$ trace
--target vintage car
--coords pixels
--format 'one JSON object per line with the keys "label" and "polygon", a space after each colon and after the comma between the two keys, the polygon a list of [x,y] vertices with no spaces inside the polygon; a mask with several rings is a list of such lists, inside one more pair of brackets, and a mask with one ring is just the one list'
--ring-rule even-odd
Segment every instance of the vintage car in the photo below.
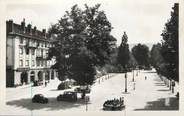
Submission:
{"label": "vintage car", "polygon": [[73,102],[77,101],[77,93],[72,91],[65,91],[64,93],[59,95],[58,97],[57,95],[57,101],[66,101]]}
{"label": "vintage car", "polygon": [[33,96],[35,97],[32,98],[32,102],[35,103],[48,103],[48,98],[45,97],[41,94],[37,94]]}
{"label": "vintage car", "polygon": [[115,99],[113,100],[108,100],[104,102],[103,106],[103,110],[114,111],[118,111],[124,109],[125,109],[124,100],[122,99],[118,100],[120,99]]}
{"label": "vintage car", "polygon": [[90,93],[91,92],[91,88],[89,87],[82,87],[84,88],[80,87],[78,87],[73,90],[78,93],[83,93],[85,90],[85,93]]}

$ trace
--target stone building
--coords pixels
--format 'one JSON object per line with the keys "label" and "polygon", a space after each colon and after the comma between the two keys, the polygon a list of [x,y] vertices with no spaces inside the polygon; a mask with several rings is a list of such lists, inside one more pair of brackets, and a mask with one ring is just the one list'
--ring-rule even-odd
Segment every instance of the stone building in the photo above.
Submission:
{"label": "stone building", "polygon": [[47,59],[48,53],[49,48],[53,46],[53,40],[50,38],[48,36],[45,29],[41,31],[37,30],[37,27],[35,26],[34,25],[33,29],[31,24],[26,25],[25,20],[24,18],[20,25],[13,22],[13,20],[6,21],[6,28],[7,32],[6,41],[6,86],[9,87],[13,87],[15,86],[28,84],[32,81],[36,81],[36,80],[41,83],[51,80],[57,77],[57,73],[55,70],[51,69],[51,66],[55,63],[54,59],[49,60]]}

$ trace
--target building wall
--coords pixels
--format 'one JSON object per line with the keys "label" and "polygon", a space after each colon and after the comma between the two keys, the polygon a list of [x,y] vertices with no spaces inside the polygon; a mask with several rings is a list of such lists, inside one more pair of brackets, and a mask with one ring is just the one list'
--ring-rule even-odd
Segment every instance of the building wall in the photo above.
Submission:
{"label": "building wall", "polygon": [[15,71],[19,66],[19,53],[18,55],[19,51],[19,37],[17,36],[16,35],[14,39],[13,37],[13,44],[14,52],[13,50],[14,56],[14,67],[13,67]]}
{"label": "building wall", "polygon": [[8,36],[7,39],[7,43],[6,50],[7,54],[6,61],[7,64],[5,65],[9,66],[13,66],[14,62],[13,57],[14,59],[13,48],[13,40],[11,36]]}
{"label": "building wall", "polygon": [[[42,73],[43,82],[45,82],[46,76],[47,71],[49,71],[49,79],[51,79],[51,74],[53,69],[49,68],[55,63],[55,59],[49,60],[46,59],[48,54],[47,55],[49,48],[53,45],[47,40],[47,41],[42,38],[43,39],[33,37],[31,33],[26,33],[24,29],[23,33],[19,24],[14,24],[12,20],[8,23],[7,21],[7,55],[7,81],[7,86],[11,86],[20,85],[22,84],[23,77],[27,78],[24,84],[27,84],[31,82],[31,77],[34,77],[34,80],[39,80],[38,75],[39,71],[43,72]],[[56,76],[56,72],[54,70],[54,77]],[[8,68],[8,66],[12,66],[12,68]],[[34,51],[34,54],[32,54],[32,51]],[[48,39],[46,36],[45,37],[45,39]],[[27,50],[29,51],[27,55]],[[16,29],[20,29],[21,30],[16,30]],[[27,74],[25,77],[25,73]]]}
{"label": "building wall", "polygon": [[20,85],[21,84],[20,81],[21,81],[20,78],[21,72],[18,72],[14,71],[14,80],[15,80],[14,84],[16,85]]}

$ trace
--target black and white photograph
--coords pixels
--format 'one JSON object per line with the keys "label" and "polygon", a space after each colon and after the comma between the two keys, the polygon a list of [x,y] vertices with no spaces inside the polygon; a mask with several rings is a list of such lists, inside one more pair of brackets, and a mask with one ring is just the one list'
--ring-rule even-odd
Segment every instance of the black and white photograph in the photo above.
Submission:
{"label": "black and white photograph", "polygon": [[162,112],[175,112],[175,116],[182,109],[180,103],[181,98],[180,95],[182,78],[180,76],[180,59],[179,61],[180,49],[179,25],[180,3],[176,0],[76,0],[51,0],[30,2],[32,0],[21,0],[11,1],[2,0],[4,11],[1,29],[4,28],[3,34],[5,38],[2,42],[5,49],[1,50],[5,54],[0,56],[3,60],[4,70],[1,77],[3,81],[1,85],[5,87],[2,94],[5,104],[0,110],[0,115],[28,115],[32,116],[37,115],[62,115],[63,112],[75,113],[76,112],[90,112],[119,113],[123,116],[133,116],[128,113],[132,112],[137,116],[136,113],[145,112],[149,115],[149,112],[155,111],[163,115]]}

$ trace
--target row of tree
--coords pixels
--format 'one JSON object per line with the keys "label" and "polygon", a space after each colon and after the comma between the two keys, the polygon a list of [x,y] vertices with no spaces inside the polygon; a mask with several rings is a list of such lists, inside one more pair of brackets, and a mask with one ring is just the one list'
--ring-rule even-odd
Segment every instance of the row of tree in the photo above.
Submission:
{"label": "row of tree", "polygon": [[159,74],[163,75],[171,81],[172,80],[179,81],[179,63],[178,38],[178,21],[179,23],[178,17],[179,13],[178,8],[179,7],[178,3],[174,3],[173,11],[171,11],[171,17],[167,22],[161,35],[163,38],[161,43],[155,44],[152,48],[150,52],[149,49],[146,45],[142,44],[138,44],[133,47],[130,53],[129,48],[129,47],[127,43],[128,38],[125,32],[122,38],[122,42],[119,47],[118,49],[117,60],[117,64],[121,66],[120,70],[127,70],[127,68],[133,68],[137,67],[142,68],[148,67],[148,68],[152,65],[156,70]]}
{"label": "row of tree", "polygon": [[143,68],[147,67],[150,67],[150,57],[149,48],[144,44],[140,44],[140,43],[134,46],[131,50],[130,52],[129,47],[129,46],[127,42],[128,40],[128,38],[125,32],[124,33],[124,34],[122,38],[122,41],[118,49],[117,62],[122,68],[120,68],[121,72],[122,70],[126,72],[127,71],[131,69],[135,69],[136,67],[138,68],[145,67]]}
{"label": "row of tree", "polygon": [[170,80],[180,81],[179,80],[179,61],[178,40],[178,25],[179,19],[178,21],[179,13],[179,4],[177,3],[175,3],[173,8],[172,9],[171,13],[171,17],[166,23],[163,31],[161,35],[163,38],[161,43],[156,44],[152,47],[151,54],[151,60],[152,64],[156,69],[158,73],[166,77]]}

